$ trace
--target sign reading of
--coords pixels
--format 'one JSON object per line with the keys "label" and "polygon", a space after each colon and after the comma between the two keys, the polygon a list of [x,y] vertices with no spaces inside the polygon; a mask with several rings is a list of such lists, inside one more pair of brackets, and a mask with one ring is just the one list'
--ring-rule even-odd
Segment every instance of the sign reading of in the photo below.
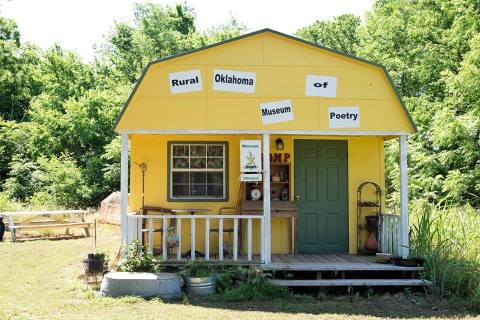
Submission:
{"label": "sign reading of", "polygon": [[293,114],[293,109],[291,100],[281,100],[283,101],[272,102],[268,103],[260,104],[260,108],[262,119],[263,124],[269,124],[283,122],[291,121],[294,119]]}
{"label": "sign reading of", "polygon": [[250,172],[251,173],[258,173],[262,172],[261,141],[259,140],[240,140],[240,160],[241,172],[244,173]]}
{"label": "sign reading of", "polygon": [[262,174],[260,173],[246,173],[248,174],[243,173],[242,175],[241,173],[240,180],[243,182],[258,182],[262,181]]}
{"label": "sign reading of", "polygon": [[247,93],[255,93],[256,73],[252,72],[246,72],[229,70],[225,70],[215,69],[213,76],[213,90],[222,91],[236,92]]}
{"label": "sign reading of", "polygon": [[306,89],[305,94],[308,96],[314,96],[336,98],[337,82],[337,78],[328,76],[316,75],[306,75]]}
{"label": "sign reading of", "polygon": [[200,91],[203,89],[202,85],[201,74],[200,70],[189,70],[191,71],[186,71],[173,73],[169,73],[170,88],[172,94]]}
{"label": "sign reading of", "polygon": [[359,107],[329,107],[328,111],[329,127],[332,128],[356,128],[360,127],[360,114]]}

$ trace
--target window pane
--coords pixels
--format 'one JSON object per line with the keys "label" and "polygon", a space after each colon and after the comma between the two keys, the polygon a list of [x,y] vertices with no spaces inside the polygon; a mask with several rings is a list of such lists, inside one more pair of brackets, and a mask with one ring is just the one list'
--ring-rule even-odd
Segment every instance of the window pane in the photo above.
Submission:
{"label": "window pane", "polygon": [[185,169],[183,168],[188,168],[188,158],[173,158],[173,168],[180,168]]}
{"label": "window pane", "polygon": [[174,198],[179,197],[188,197],[189,195],[189,185],[187,184],[181,185],[183,184],[173,184],[172,189],[173,193],[172,195]]}
{"label": "window pane", "polygon": [[206,168],[206,159],[204,158],[191,158],[191,164],[190,168],[193,169],[199,169]]}
{"label": "window pane", "polygon": [[189,172],[173,172],[172,175],[173,184],[188,184],[189,182]]}
{"label": "window pane", "polygon": [[191,187],[191,196],[195,196],[196,197],[201,196],[205,196],[206,194],[206,188],[205,184],[192,184]]}
{"label": "window pane", "polygon": [[219,184],[221,185],[213,184],[215,185],[207,185],[207,196],[215,197],[217,198],[221,198],[224,196],[223,193],[223,185]]}
{"label": "window pane", "polygon": [[223,155],[223,146],[208,146],[208,156],[210,157],[214,156],[218,157],[222,157]]}
{"label": "window pane", "polygon": [[206,182],[206,172],[192,172],[191,175],[191,183],[194,184],[205,184]]}
{"label": "window pane", "polygon": [[190,156],[206,156],[206,145],[191,145],[190,148]]}
{"label": "window pane", "polygon": [[189,154],[189,146],[187,145],[173,145],[173,156],[188,156]]}
{"label": "window pane", "polygon": [[207,161],[208,168],[221,169],[223,168],[223,158],[208,158]]}
{"label": "window pane", "polygon": [[207,175],[207,183],[210,184],[223,184],[223,172],[208,172]]}

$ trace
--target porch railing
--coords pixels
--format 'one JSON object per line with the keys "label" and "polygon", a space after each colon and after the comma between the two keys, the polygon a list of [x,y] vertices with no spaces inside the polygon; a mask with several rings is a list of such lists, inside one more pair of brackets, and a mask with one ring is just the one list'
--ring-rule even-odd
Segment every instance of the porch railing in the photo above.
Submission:
{"label": "porch railing", "polygon": [[380,219],[379,242],[379,246],[380,252],[385,253],[390,253],[394,256],[398,256],[400,251],[399,252],[400,238],[400,215],[394,214],[380,213]]}
{"label": "porch railing", "polygon": [[[168,214],[164,215],[141,215],[134,213],[127,213],[127,243],[129,244],[135,240],[145,240],[145,245],[148,250],[153,253],[154,245],[154,232],[158,231],[161,235],[161,255],[164,261],[172,260],[181,261],[186,259],[182,257],[182,233],[182,221],[186,220],[190,222],[190,259],[195,261],[197,244],[196,242],[197,220],[205,220],[205,229],[203,230],[205,238],[204,255],[204,259],[207,261],[211,260],[210,247],[210,233],[213,231],[218,232],[218,260],[221,261],[229,260],[236,261],[240,260],[245,261],[254,261],[253,248],[253,221],[260,221],[260,235],[259,239],[260,253],[260,262],[264,262],[264,220],[262,215],[172,215]],[[232,253],[231,257],[224,256],[224,225],[225,221],[233,221],[233,238]],[[239,240],[242,235],[239,235],[240,226],[242,222],[246,222],[246,258],[242,255],[244,247],[239,253]],[[218,221],[218,228],[211,229],[211,221]],[[175,255],[169,254],[169,249],[176,249]],[[160,222],[160,229],[155,229],[155,222]],[[169,242],[171,236],[175,238],[173,241]],[[175,245],[171,247],[171,242]],[[146,239],[143,237],[146,233]]]}

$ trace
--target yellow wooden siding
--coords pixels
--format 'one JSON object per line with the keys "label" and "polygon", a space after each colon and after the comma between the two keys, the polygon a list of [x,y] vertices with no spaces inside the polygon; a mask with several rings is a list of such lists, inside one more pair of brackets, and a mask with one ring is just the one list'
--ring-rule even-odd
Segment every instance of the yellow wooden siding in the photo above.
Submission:
{"label": "yellow wooden siding", "polygon": [[[237,198],[239,173],[239,140],[244,139],[261,139],[261,136],[249,135],[131,135],[131,163],[138,163],[145,162],[148,168],[145,179],[145,204],[151,206],[158,206],[172,208],[209,208],[216,212],[222,207],[234,205]],[[167,177],[167,141],[227,141],[229,145],[229,202],[168,202]],[[291,153],[292,171],[290,196],[293,194],[294,186],[294,159],[293,144],[295,139],[332,139],[348,141],[349,225],[349,253],[356,253],[356,191],[359,184],[366,181],[372,181],[379,184],[384,191],[384,182],[383,137],[335,137],[315,136],[271,136],[271,153],[281,153],[275,150],[275,140],[280,137],[284,140],[285,149],[282,153]],[[272,218],[272,253],[288,253],[290,248],[289,229],[289,221],[284,218]],[[141,170],[135,165],[130,166],[130,208],[136,212],[141,206]],[[182,226],[182,252],[189,251],[190,245],[189,224],[185,220]],[[204,221],[200,220],[197,224],[197,250],[203,251],[205,238],[204,233]],[[255,224],[253,232],[254,236],[254,252],[259,253],[259,224]],[[211,252],[215,254],[218,250],[218,235],[211,233]],[[156,234],[155,241],[156,246],[160,245],[160,234]],[[373,195],[369,190],[366,196],[372,199]],[[212,228],[216,226],[212,221]]]}
{"label": "yellow wooden siding", "polygon": [[[153,64],[149,68],[116,128],[117,131],[145,129],[150,130],[186,129],[272,130],[330,130],[328,126],[327,109],[331,106],[360,106],[360,128],[334,129],[339,130],[414,132],[411,124],[382,68],[374,66],[290,39],[266,32],[177,58]],[[213,69],[221,69],[256,72],[256,90],[254,94],[213,91]],[[269,125],[262,125],[259,104],[291,98],[293,105],[294,121]],[[196,69],[201,71],[203,90],[200,91],[171,95],[168,77],[169,73]],[[337,98],[310,97],[305,95],[306,74],[317,74],[337,77]]]}

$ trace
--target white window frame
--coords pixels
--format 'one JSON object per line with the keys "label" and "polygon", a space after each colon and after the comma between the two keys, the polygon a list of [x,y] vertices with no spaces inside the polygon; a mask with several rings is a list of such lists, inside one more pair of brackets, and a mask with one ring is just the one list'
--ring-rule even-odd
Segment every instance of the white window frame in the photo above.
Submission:
{"label": "white window frame", "polygon": [[[228,185],[227,187],[228,179],[228,143],[219,141],[205,142],[193,142],[171,141],[169,144],[169,167],[168,176],[169,180],[168,201],[208,201],[213,202],[228,201]],[[204,196],[173,196],[173,172],[223,172],[223,193],[222,197]],[[174,158],[185,158],[185,156],[179,156],[175,157],[173,152],[174,146],[180,146],[178,145],[189,146],[189,151],[191,146],[205,146],[207,150],[207,154],[205,155],[206,163],[208,163],[208,146],[217,146],[222,147],[223,151],[222,168],[202,168],[198,169],[194,168],[174,168]],[[190,150],[187,159],[198,158],[190,155]],[[207,182],[205,182],[206,186]]]}

